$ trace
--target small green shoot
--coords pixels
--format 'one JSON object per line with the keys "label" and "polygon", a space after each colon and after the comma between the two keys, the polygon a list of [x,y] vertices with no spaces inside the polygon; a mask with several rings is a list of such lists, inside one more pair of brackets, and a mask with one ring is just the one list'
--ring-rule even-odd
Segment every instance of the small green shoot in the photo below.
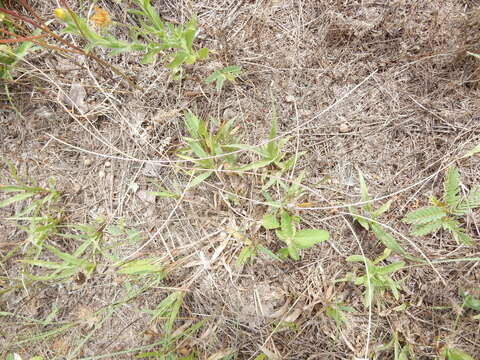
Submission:
{"label": "small green shoot", "polygon": [[450,232],[458,244],[473,245],[473,240],[465,232],[459,220],[461,216],[466,214],[473,209],[480,207],[480,186],[476,185],[464,198],[459,194],[460,190],[460,177],[457,167],[450,167],[447,171],[444,181],[444,190],[443,199],[440,200],[433,196],[430,199],[431,206],[423,207],[411,212],[404,217],[402,221],[412,225],[411,235],[422,236],[435,232],[442,228]]}
{"label": "small green shoot", "polygon": [[288,246],[288,247],[280,249],[277,255],[283,258],[290,257],[295,260],[300,260],[299,250],[304,250],[310,248],[319,243],[328,240],[329,234],[327,231],[319,229],[309,229],[297,230],[296,228],[300,221],[299,216],[293,216],[285,210],[281,210],[279,217],[273,214],[266,214],[263,218],[262,224],[265,229],[271,230],[275,230],[276,236]]}
{"label": "small green shoot", "polygon": [[359,170],[359,177],[361,201],[364,202],[360,209],[356,209],[351,206],[349,208],[350,213],[359,224],[368,231],[372,231],[380,242],[387,248],[409,258],[407,253],[398,243],[393,236],[389,234],[383,229],[378,220],[381,215],[390,209],[392,200],[388,201],[376,209],[373,208],[370,198],[365,180],[362,173]]}
{"label": "small green shoot", "polygon": [[[179,151],[178,156],[183,159],[191,161],[195,164],[195,169],[187,173],[193,176],[198,172],[202,173],[194,177],[190,183],[189,188],[196,186],[212,175],[217,168],[233,168],[236,158],[235,154],[224,155],[234,151],[235,149],[232,145],[236,143],[236,139],[234,136],[236,130],[233,126],[234,118],[219,125],[216,131],[209,130],[209,123],[201,119],[188,110],[184,115],[185,126],[190,136],[184,139],[187,144],[187,146]],[[210,123],[215,123],[212,118]]]}
{"label": "small green shoot", "polygon": [[350,273],[344,278],[336,281],[348,281],[352,282],[356,285],[360,285],[365,287],[363,302],[365,306],[369,306],[373,300],[377,300],[377,305],[379,305],[385,291],[389,289],[397,301],[399,298],[399,291],[401,288],[400,282],[393,280],[391,276],[394,272],[401,270],[405,267],[405,261],[397,262],[382,266],[378,264],[391,255],[391,249],[385,249],[383,254],[373,261],[361,255],[355,255],[349,256],[346,260],[349,262],[357,262],[366,263],[368,271],[363,275],[359,276],[354,273]]}
{"label": "small green shoot", "polygon": [[285,158],[286,154],[282,150],[289,140],[291,138],[287,137],[281,139],[277,139],[278,126],[278,122],[275,105],[272,105],[272,117],[271,126],[269,134],[269,141],[267,144],[260,147],[253,147],[249,145],[239,144],[234,146],[240,149],[247,150],[254,153],[260,157],[258,161],[239,167],[238,170],[249,171],[273,165],[275,168],[269,181],[264,185],[263,190],[266,190],[275,184],[281,182],[280,177],[289,170],[298,159],[306,153],[304,152],[299,152],[289,158]]}
{"label": "small green shoot", "polygon": [[209,75],[205,81],[207,84],[215,82],[216,90],[221,90],[223,86],[225,81],[229,81],[230,82],[235,83],[235,79],[241,74],[241,68],[238,66],[228,66],[221,69],[215,71],[210,75]]}

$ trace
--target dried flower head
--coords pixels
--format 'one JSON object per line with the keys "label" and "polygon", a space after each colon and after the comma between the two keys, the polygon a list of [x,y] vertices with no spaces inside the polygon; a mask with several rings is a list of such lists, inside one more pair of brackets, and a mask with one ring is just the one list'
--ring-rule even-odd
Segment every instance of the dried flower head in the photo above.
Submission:
{"label": "dried flower head", "polygon": [[104,28],[108,26],[111,22],[110,16],[109,15],[107,11],[99,7],[95,7],[94,10],[94,14],[90,17],[90,21],[96,26],[100,28]]}

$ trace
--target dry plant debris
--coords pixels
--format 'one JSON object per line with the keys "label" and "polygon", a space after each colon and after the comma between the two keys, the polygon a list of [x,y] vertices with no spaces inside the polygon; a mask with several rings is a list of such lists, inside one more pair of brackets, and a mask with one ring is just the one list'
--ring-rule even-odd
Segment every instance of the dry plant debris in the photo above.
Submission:
{"label": "dry plant debris", "polygon": [[[10,359],[246,359],[480,359],[480,212],[474,208],[456,217],[462,236],[440,229],[443,186],[448,171],[456,187],[454,198],[474,193],[480,181],[479,59],[469,54],[480,53],[480,1],[441,0],[367,1],[233,1],[147,1],[0,0],[0,73],[1,83],[0,125],[0,357]],[[296,231],[323,229],[330,237],[306,239],[308,248],[282,250],[282,215]],[[406,222],[419,223],[405,216],[427,206],[435,198],[435,231],[418,237]],[[163,48],[150,45],[154,35],[170,43]],[[265,213],[276,223],[265,227]],[[161,35],[156,15],[167,31]],[[145,15],[158,26],[149,28]]]}

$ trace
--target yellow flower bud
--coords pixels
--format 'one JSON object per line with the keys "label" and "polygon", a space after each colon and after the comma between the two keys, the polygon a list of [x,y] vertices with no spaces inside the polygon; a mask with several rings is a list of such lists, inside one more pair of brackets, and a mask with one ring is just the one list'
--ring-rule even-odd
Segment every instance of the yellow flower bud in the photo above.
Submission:
{"label": "yellow flower bud", "polygon": [[56,17],[61,20],[65,20],[66,16],[67,18],[68,13],[65,9],[61,8],[56,8],[58,9],[55,9],[53,13],[54,13],[55,17]]}

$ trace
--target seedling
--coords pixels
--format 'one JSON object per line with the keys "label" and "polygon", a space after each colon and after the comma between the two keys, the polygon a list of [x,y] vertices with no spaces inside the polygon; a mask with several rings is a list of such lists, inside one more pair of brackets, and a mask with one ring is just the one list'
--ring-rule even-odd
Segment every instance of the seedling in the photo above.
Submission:
{"label": "seedling", "polygon": [[239,144],[234,146],[240,149],[251,151],[259,156],[260,160],[243,166],[238,168],[238,170],[249,171],[273,165],[275,169],[267,184],[264,185],[263,190],[266,190],[275,184],[278,184],[282,182],[279,178],[288,170],[292,167],[292,165],[306,152],[300,152],[286,159],[286,154],[282,150],[285,145],[289,141],[289,137],[277,139],[277,133],[278,121],[275,107],[273,104],[272,109],[272,120],[269,135],[269,141],[267,144],[260,147],[253,147],[249,145]]}
{"label": "seedling", "polygon": [[[171,69],[175,78],[181,78],[181,72],[183,64],[191,65],[197,61],[205,59],[208,55],[208,48],[203,48],[197,51],[193,47],[193,42],[197,34],[197,20],[195,16],[183,26],[176,26],[171,23],[163,22],[149,0],[135,0],[136,5],[141,9],[131,10],[127,12],[141,17],[140,27],[134,27],[130,29],[131,42],[120,40],[111,35],[106,33],[107,28],[111,21],[107,12],[101,8],[96,8],[96,14],[89,19],[102,30],[97,32],[90,27],[87,20],[68,10],[59,8],[54,13],[66,26],[62,32],[81,36],[89,42],[84,50],[89,51],[97,46],[110,49],[110,55],[115,55],[125,52],[145,52],[140,62],[144,64],[153,62],[158,54],[168,52],[164,58],[167,63],[165,67]],[[141,37],[145,42],[139,41]]]}
{"label": "seedling", "polygon": [[327,316],[334,320],[337,327],[338,328],[340,328],[343,324],[347,323],[347,321],[344,314],[346,312],[356,312],[356,310],[352,307],[344,305],[342,302],[334,302],[327,305],[323,308],[323,310]]}
{"label": "seedling", "polygon": [[430,199],[431,206],[423,207],[411,212],[403,218],[403,222],[412,225],[411,235],[421,236],[436,232],[441,228],[450,232],[458,244],[473,245],[472,239],[466,234],[459,221],[460,217],[466,214],[473,209],[480,207],[480,186],[476,185],[465,197],[459,196],[460,188],[460,179],[457,167],[450,167],[447,171],[444,181],[444,190],[443,199],[439,200],[434,195]]}
{"label": "seedling", "polygon": [[196,323],[188,327],[182,327],[174,331],[174,326],[183,302],[183,293],[179,291],[175,291],[160,302],[154,310],[145,309],[144,312],[150,314],[152,317],[150,322],[155,323],[165,320],[162,329],[160,350],[137,354],[136,358],[155,358],[167,360],[195,359],[194,355],[178,358],[175,353],[176,352],[175,343],[185,338],[203,326],[205,322],[205,320]]}
{"label": "seedling", "polygon": [[385,249],[383,254],[373,261],[362,255],[355,255],[349,256],[346,260],[349,262],[361,262],[366,264],[368,272],[360,276],[354,273],[350,273],[344,278],[336,281],[348,281],[352,282],[356,285],[360,285],[365,287],[363,302],[365,306],[369,306],[375,298],[378,306],[386,290],[390,290],[396,300],[399,300],[399,291],[401,287],[400,283],[392,279],[391,275],[395,272],[405,267],[405,261],[397,262],[382,266],[378,264],[391,255],[391,249]]}
{"label": "seedling", "polygon": [[205,81],[207,84],[215,82],[216,86],[216,90],[221,90],[223,86],[225,81],[229,81],[235,84],[235,80],[241,73],[241,68],[238,66],[228,66],[218,70],[214,71],[211,75],[209,75]]}
{"label": "seedling", "polygon": [[[214,131],[209,130],[209,124],[192,113],[188,111],[184,113],[185,125],[190,137],[185,139],[187,146],[179,151],[178,156],[195,164],[195,169],[188,173],[193,176],[196,172],[202,171],[202,173],[193,178],[189,186],[190,188],[196,186],[212,175],[217,168],[233,168],[236,158],[235,154],[227,154],[236,150],[232,145],[236,143],[236,139],[234,136],[236,130],[233,126],[234,118],[219,125],[218,129]],[[211,124],[216,120],[211,119]]]}
{"label": "seedling", "polygon": [[319,243],[329,239],[329,234],[327,231],[319,229],[309,229],[297,230],[296,227],[300,222],[300,218],[297,216],[293,216],[285,210],[282,210],[279,217],[273,214],[266,214],[263,218],[262,226],[269,230],[275,230],[276,236],[288,246],[288,247],[280,249],[277,255],[283,258],[291,257],[295,260],[300,260],[299,250],[304,250],[310,248]]}
{"label": "seedling", "polygon": [[230,233],[235,239],[243,244],[243,248],[240,252],[236,261],[236,266],[240,267],[245,264],[254,260],[259,252],[263,253],[268,256],[276,260],[282,260],[276,255],[261,244],[255,242],[245,236],[238,231],[234,230],[231,230]]}
{"label": "seedling", "polygon": [[382,214],[389,210],[392,202],[391,199],[376,209],[374,209],[369,197],[368,189],[363,175],[359,170],[359,179],[361,200],[364,204],[358,210],[351,206],[349,208],[350,213],[359,224],[368,231],[372,231],[376,237],[385,247],[406,257],[410,257],[407,253],[398,243],[393,236],[387,233],[379,224],[378,220],[381,214]]}

